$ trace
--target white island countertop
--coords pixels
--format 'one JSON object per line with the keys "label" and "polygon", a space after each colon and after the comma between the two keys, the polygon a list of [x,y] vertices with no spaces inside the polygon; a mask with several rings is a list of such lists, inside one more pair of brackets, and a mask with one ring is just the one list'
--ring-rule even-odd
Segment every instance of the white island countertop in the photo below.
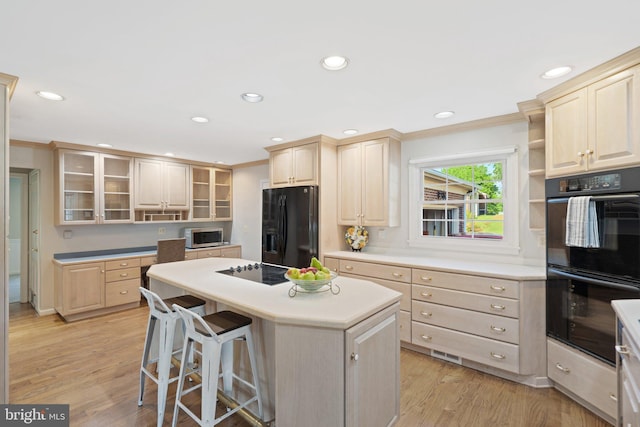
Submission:
{"label": "white island countertop", "polygon": [[618,317],[624,324],[628,330],[631,337],[639,342],[640,342],[640,299],[626,299],[624,300],[614,300],[611,302],[613,309]]}
{"label": "white island countertop", "polygon": [[376,262],[412,268],[423,268],[447,272],[463,274],[483,275],[488,277],[518,280],[546,280],[546,267],[492,262],[478,261],[463,259],[425,256],[419,257],[413,256],[341,251],[324,253],[324,257],[330,257],[367,262]]}
{"label": "white island countertop", "polygon": [[400,300],[402,294],[367,281],[339,276],[332,282],[340,287],[340,291],[336,296],[329,291],[313,293],[299,293],[292,297],[288,295],[292,284],[283,277],[283,283],[270,286],[215,272],[232,267],[256,262],[248,260],[233,258],[204,258],[202,259],[152,265],[147,274],[150,278],[179,288],[207,299],[219,302],[247,313],[280,324],[311,326],[344,330],[367,318]]}

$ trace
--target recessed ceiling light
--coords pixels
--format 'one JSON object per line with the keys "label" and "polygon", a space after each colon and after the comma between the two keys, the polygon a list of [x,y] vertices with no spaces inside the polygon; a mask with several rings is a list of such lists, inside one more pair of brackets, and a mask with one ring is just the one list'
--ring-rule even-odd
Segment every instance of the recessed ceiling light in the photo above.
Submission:
{"label": "recessed ceiling light", "polygon": [[41,97],[48,100],[59,101],[61,101],[65,99],[63,96],[53,92],[45,91],[37,91],[36,94]]}
{"label": "recessed ceiling light", "polygon": [[273,137],[270,139],[274,142],[281,142],[285,139],[281,137]]}
{"label": "recessed ceiling light", "polygon": [[112,147],[112,145],[107,143],[98,143],[97,146],[101,147],[105,147],[107,148]]}
{"label": "recessed ceiling light", "polygon": [[168,152],[167,151],[164,155],[169,157],[173,157],[175,156],[174,153]]}
{"label": "recessed ceiling light", "polygon": [[434,115],[435,118],[442,119],[452,117],[455,113],[452,111],[442,111],[435,114]]}
{"label": "recessed ceiling light", "polygon": [[205,123],[209,122],[209,119],[205,117],[196,116],[191,118],[192,121],[198,123]]}
{"label": "recessed ceiling light", "polygon": [[354,129],[347,129],[343,131],[343,134],[348,135],[353,135],[358,133],[358,130]]}
{"label": "recessed ceiling light", "polygon": [[547,71],[540,76],[541,78],[546,79],[552,79],[560,77],[565,75],[571,72],[572,71],[572,67],[568,66],[562,66],[560,67],[554,68]]}
{"label": "recessed ceiling light", "polygon": [[263,100],[263,96],[259,94],[255,93],[243,93],[241,98],[247,102],[254,103],[260,102]]}
{"label": "recessed ceiling light", "polygon": [[321,61],[321,66],[327,70],[331,71],[335,71],[340,70],[346,68],[349,62],[348,58],[341,56],[326,56]]}

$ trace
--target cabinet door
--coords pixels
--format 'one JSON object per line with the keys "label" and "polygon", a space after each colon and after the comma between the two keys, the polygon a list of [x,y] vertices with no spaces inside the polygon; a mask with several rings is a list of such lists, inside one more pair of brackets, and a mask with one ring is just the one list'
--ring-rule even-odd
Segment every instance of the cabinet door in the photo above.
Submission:
{"label": "cabinet door", "polygon": [[362,163],[361,144],[351,144],[338,147],[338,223],[342,225],[359,225],[360,216],[362,207]]}
{"label": "cabinet door", "polygon": [[546,107],[546,171],[547,177],[575,174],[584,171],[587,166],[586,162],[587,138],[587,89],[585,88],[550,102]]}
{"label": "cabinet door", "polygon": [[374,322],[366,320],[346,331],[346,406],[346,426],[353,427],[388,426],[395,423],[399,415],[399,341],[397,311],[380,319],[376,317]]}
{"label": "cabinet door", "polygon": [[157,160],[145,159],[135,159],[135,204],[136,208],[149,209],[163,209],[163,191],[162,187],[163,177],[163,162]]}
{"label": "cabinet door", "polygon": [[129,157],[124,157],[105,154],[100,154],[101,174],[101,206],[102,212],[101,222],[106,223],[129,223],[133,221],[132,190],[133,160]]}
{"label": "cabinet door", "polygon": [[208,221],[212,219],[212,200],[213,188],[212,184],[213,178],[213,172],[211,168],[191,166],[192,197],[191,200],[192,204],[191,209],[191,219],[195,221],[200,221],[204,220]]}
{"label": "cabinet door", "polygon": [[388,224],[389,183],[388,179],[389,173],[389,143],[385,141],[370,141],[362,144],[362,203],[362,224],[373,226],[384,226]]}
{"label": "cabinet door", "polygon": [[56,224],[94,224],[99,222],[99,172],[98,153],[69,150],[61,150],[58,152],[56,177],[59,181],[57,188],[58,193],[57,202],[59,207],[56,211]]}
{"label": "cabinet door", "polygon": [[289,185],[293,176],[292,163],[292,149],[284,149],[282,150],[271,152],[270,159],[271,187],[284,187]]}
{"label": "cabinet door", "polygon": [[217,221],[232,221],[232,170],[226,170],[216,169],[214,173],[215,179],[214,204],[214,219]]}
{"label": "cabinet door", "polygon": [[589,122],[588,143],[590,151],[588,168],[591,170],[615,168],[640,162],[640,136],[638,132],[638,125],[640,118],[640,66],[634,69],[626,70],[592,85],[588,88]]}
{"label": "cabinet door", "polygon": [[62,281],[63,305],[64,315],[76,313],[100,308],[104,307],[105,295],[105,285],[104,263],[100,262],[98,263],[89,263],[72,266],[64,267]]}
{"label": "cabinet door", "polygon": [[318,144],[308,144],[303,146],[293,147],[292,149],[293,184],[298,185],[317,185],[318,181]]}
{"label": "cabinet door", "polygon": [[190,196],[189,185],[190,166],[185,164],[166,162],[164,166],[163,180],[165,209],[181,209],[188,210],[190,203],[189,194]]}

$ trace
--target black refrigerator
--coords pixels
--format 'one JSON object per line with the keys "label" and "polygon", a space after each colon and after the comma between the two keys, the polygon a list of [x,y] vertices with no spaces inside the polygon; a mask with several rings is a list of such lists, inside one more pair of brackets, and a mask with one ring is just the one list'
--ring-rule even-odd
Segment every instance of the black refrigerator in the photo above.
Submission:
{"label": "black refrigerator", "polygon": [[301,186],[294,187],[267,189],[263,190],[262,221],[262,262],[292,267],[302,267],[309,266],[312,257],[318,257],[318,186]]}

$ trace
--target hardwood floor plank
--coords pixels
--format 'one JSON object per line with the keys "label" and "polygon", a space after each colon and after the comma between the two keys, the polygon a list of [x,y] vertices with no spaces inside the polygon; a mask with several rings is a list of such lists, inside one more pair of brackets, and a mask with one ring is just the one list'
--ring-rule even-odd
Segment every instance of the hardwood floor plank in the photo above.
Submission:
{"label": "hardwood floor plank", "polygon": [[[10,304],[9,350],[10,356],[10,403],[61,403],[70,405],[71,426],[156,426],[156,385],[147,380],[143,407],[137,407],[139,369],[148,313],[147,306],[67,324],[57,316],[38,317],[28,304]],[[478,427],[491,426],[526,427],[604,427],[610,425],[554,389],[534,389],[412,351],[403,349],[401,353],[401,414],[397,427]],[[175,383],[169,387],[165,424],[170,426],[175,395]],[[243,419],[235,415],[221,423],[220,427],[248,427]],[[179,426],[197,425],[182,412],[179,418]],[[196,394],[190,400],[195,406],[199,398]],[[225,408],[219,407],[220,414]]]}

